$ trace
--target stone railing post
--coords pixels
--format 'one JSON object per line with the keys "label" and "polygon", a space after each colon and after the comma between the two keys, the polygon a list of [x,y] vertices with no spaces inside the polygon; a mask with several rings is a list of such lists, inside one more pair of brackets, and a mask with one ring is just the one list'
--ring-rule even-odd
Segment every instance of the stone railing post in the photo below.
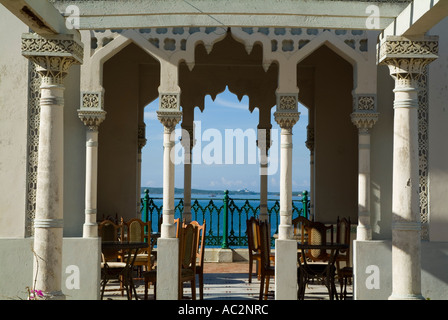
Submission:
{"label": "stone railing post", "polygon": [[22,55],[34,62],[36,66],[36,70],[42,78],[41,87],[39,140],[36,201],[36,210],[34,222],[34,252],[35,256],[33,277],[34,289],[42,290],[47,299],[55,300],[66,299],[61,287],[62,271],[63,211],[64,131],[63,125],[64,89],[63,80],[69,71],[70,65],[82,63],[83,50],[82,45],[75,40],[72,35],[61,35],[42,37],[36,34],[23,34],[22,39]]}

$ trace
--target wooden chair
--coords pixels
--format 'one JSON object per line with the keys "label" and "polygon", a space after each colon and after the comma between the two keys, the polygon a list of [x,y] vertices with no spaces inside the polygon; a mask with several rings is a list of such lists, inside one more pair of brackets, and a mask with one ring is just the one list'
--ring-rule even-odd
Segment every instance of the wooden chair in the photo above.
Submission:
{"label": "wooden chair", "polygon": [[[246,220],[246,231],[248,239],[249,264],[249,284],[252,280],[253,268],[253,264],[255,260],[257,263],[257,277],[260,278],[261,272],[261,261],[260,238],[260,232],[259,227],[260,223],[259,220],[254,217],[249,218],[251,219]],[[270,260],[275,262],[275,254],[270,254]]]}
{"label": "wooden chair", "polygon": [[259,231],[260,237],[260,246],[261,260],[260,289],[259,300],[266,300],[269,294],[269,282],[271,276],[272,278],[275,274],[275,270],[273,266],[271,266],[270,251],[270,246],[271,248],[270,241],[271,237],[270,236],[270,225],[266,222],[260,222],[259,227],[260,233]]}
{"label": "wooden chair", "polygon": [[179,282],[178,289],[179,287],[178,295],[179,301],[183,296],[183,282],[189,281],[191,282],[192,298],[194,301],[196,298],[196,269],[197,243],[196,245],[197,239],[198,228],[193,224],[189,224],[179,229],[180,246],[179,247]]}
{"label": "wooden chair", "polygon": [[[340,251],[336,259],[336,267],[339,283],[340,281],[341,293],[341,299],[346,299],[346,289],[347,283],[353,276],[353,270],[351,266],[350,259],[350,254],[351,240],[350,242],[351,223],[350,218],[344,218],[340,219],[339,216],[337,220],[336,237],[336,242],[339,243],[346,244],[350,247],[344,250],[340,250]],[[344,267],[341,268],[341,262],[344,262]]]}
{"label": "wooden chair", "polygon": [[[145,242],[146,236],[151,234],[151,221],[145,222],[138,218],[134,218],[124,223],[124,230],[122,238],[122,241],[133,242]],[[150,239],[149,241],[149,247],[141,250],[138,253],[134,265],[138,267],[143,267],[145,271],[151,270],[153,265],[154,257],[152,254],[152,247]]]}
{"label": "wooden chair", "polygon": [[[123,297],[125,288],[123,285],[123,281],[121,274],[127,264],[122,260],[122,253],[116,250],[102,250],[101,259],[101,275],[102,280],[101,287],[102,287],[101,294],[101,299],[103,299],[104,293],[106,291],[121,291]],[[117,224],[113,221],[109,220],[102,220],[98,225],[98,234],[102,241],[119,241],[123,232],[123,227],[122,223]],[[106,290],[106,283],[113,278],[116,274],[116,278],[120,281],[120,285],[119,289],[110,289]]]}
{"label": "wooden chair", "polygon": [[[305,231],[307,234],[308,238],[307,242],[310,244],[318,244],[333,243],[333,225],[326,225],[320,222],[311,222],[305,227]],[[329,258],[329,254],[324,250],[312,249],[314,250],[307,250],[304,257],[310,261],[317,262],[326,262]],[[330,237],[326,237],[328,232],[330,233]]]}
{"label": "wooden chair", "polygon": [[292,220],[293,230],[293,235],[296,240],[302,242],[300,243],[305,243],[307,240],[307,236],[305,227],[310,225],[311,221],[306,218],[302,216],[300,216]]}
{"label": "wooden chair", "polygon": [[204,260],[205,243],[206,233],[206,221],[204,220],[202,225],[200,225],[197,221],[193,221],[190,223],[196,226],[198,231],[197,234],[198,239],[197,240],[197,255],[196,274],[198,275],[200,296],[200,300],[203,300],[203,282]]}

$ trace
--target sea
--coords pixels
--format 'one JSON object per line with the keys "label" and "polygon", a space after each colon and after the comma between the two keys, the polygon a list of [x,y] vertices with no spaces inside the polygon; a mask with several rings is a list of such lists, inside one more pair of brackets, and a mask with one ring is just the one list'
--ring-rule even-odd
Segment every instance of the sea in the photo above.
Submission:
{"label": "sea", "polygon": [[[222,237],[223,233],[223,212],[222,207],[224,203],[224,192],[211,192],[208,194],[192,194],[192,219],[201,222],[205,220],[207,225],[207,235],[214,236],[218,239]],[[229,197],[233,202],[229,201],[228,229],[227,227],[228,234],[232,240],[239,237],[245,237],[246,227],[246,220],[255,215],[258,216],[259,212],[257,208],[259,204],[260,195],[255,193],[233,193],[229,192]],[[272,193],[268,195],[268,212],[271,212],[270,218],[271,234],[272,235],[278,232],[279,218],[278,214],[279,210],[280,194]],[[157,231],[159,227],[157,224],[157,210],[161,215],[162,211],[161,209],[163,202],[163,194],[149,194],[154,203],[150,207],[150,213],[148,218],[152,221],[152,230]],[[302,207],[302,193],[294,193],[292,198],[293,202],[293,219],[297,216],[299,211]],[[181,217],[181,209],[178,205],[183,198],[183,193],[177,193],[175,196],[175,218]],[[142,211],[142,220],[147,219]],[[146,196],[142,193],[142,199]],[[196,201],[199,206],[194,205]],[[222,213],[218,215],[218,210]]]}

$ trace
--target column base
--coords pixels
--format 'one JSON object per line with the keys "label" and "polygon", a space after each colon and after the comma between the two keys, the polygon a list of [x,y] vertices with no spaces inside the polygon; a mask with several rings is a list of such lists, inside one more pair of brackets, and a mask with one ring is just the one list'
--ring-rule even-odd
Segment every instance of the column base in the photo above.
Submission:
{"label": "column base", "polygon": [[55,291],[51,292],[48,293],[46,291],[44,294],[43,300],[66,300],[66,295],[64,295],[62,291]]}
{"label": "column base", "polygon": [[158,253],[157,260],[157,300],[177,300],[178,298],[179,263],[179,238],[159,238],[157,242],[157,249]]}
{"label": "column base", "polygon": [[425,300],[425,298],[420,294],[406,294],[408,295],[396,294],[392,293],[391,297],[390,295],[388,299],[389,300]]}
{"label": "column base", "polygon": [[276,300],[297,300],[297,240],[281,240],[277,239],[275,242],[275,297]]}

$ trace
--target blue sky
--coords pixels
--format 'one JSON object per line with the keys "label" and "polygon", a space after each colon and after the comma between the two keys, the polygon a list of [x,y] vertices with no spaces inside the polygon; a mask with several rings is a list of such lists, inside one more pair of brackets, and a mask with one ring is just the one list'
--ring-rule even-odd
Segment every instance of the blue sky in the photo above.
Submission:
{"label": "blue sky", "polygon": [[[259,167],[258,156],[256,162],[253,161],[254,157],[250,158],[247,153],[255,149],[247,145],[247,139],[244,147],[246,152],[243,164],[237,164],[236,155],[234,155],[232,163],[225,160],[225,144],[228,143],[225,139],[226,130],[240,130],[255,134],[258,123],[258,108],[251,113],[248,108],[249,100],[245,95],[240,102],[237,96],[226,90],[213,101],[210,96],[206,96],[204,112],[196,108],[194,119],[197,125],[196,140],[201,134],[202,140],[192,149],[201,163],[192,163],[192,188],[198,189],[223,190],[237,190],[246,188],[252,191],[259,191]],[[142,187],[162,187],[163,183],[163,127],[157,118],[158,100],[155,100],[145,108],[146,137],[147,143],[142,152]],[[299,104],[300,119],[293,129],[293,170],[292,175],[293,191],[309,190],[310,171],[309,166],[309,150],[305,147],[306,135],[306,128],[308,124],[308,110]],[[268,177],[268,191],[279,192],[279,163],[271,165],[271,173]],[[183,189],[183,163],[175,166],[175,186]],[[275,151],[269,151],[280,156],[280,128],[272,116],[272,129],[277,129],[278,141]],[[222,157],[209,151],[216,145],[217,137],[221,137],[222,151]],[[204,164],[207,155],[212,155],[215,159],[222,159],[221,163]],[[207,140],[211,135],[211,139]]]}

